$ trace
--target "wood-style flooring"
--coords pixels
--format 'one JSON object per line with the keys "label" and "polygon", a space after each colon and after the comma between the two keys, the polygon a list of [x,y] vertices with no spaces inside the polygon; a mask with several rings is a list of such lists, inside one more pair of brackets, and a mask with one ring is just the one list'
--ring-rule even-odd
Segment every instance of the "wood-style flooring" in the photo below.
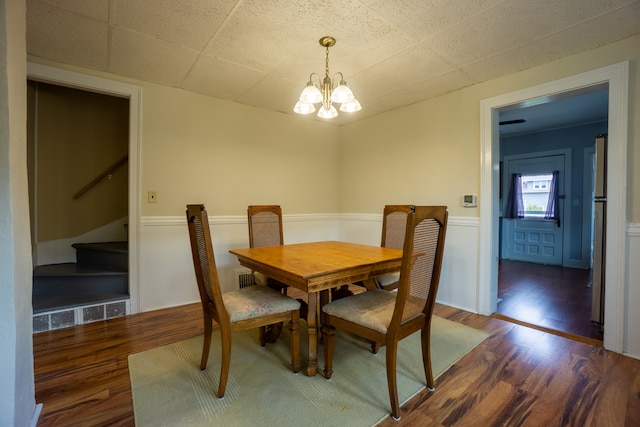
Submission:
{"label": "wood-style flooring", "polygon": [[[497,319],[437,304],[434,314],[488,332],[492,335],[437,379],[435,392],[422,391],[402,407],[402,418],[398,423],[387,417],[380,426],[636,426],[640,425],[640,361],[607,351],[602,348]],[[33,336],[36,401],[44,406],[37,426],[134,426],[131,391],[127,362],[128,355],[198,335],[203,333],[200,304],[191,304],[38,334]],[[326,420],[326,426],[332,425],[332,420]]]}
{"label": "wood-style flooring", "polygon": [[497,318],[512,319],[562,334],[597,345],[602,345],[603,334],[601,329],[591,322],[591,270],[544,265],[515,261],[501,260],[499,265]]}

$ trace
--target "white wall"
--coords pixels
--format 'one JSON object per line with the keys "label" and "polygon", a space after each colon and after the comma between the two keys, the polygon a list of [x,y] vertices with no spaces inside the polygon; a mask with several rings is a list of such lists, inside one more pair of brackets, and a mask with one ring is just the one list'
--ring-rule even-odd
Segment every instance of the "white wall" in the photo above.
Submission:
{"label": "white wall", "polygon": [[625,274],[627,286],[626,286],[624,299],[625,303],[624,311],[626,314],[624,336],[624,344],[625,352],[630,356],[640,359],[640,333],[637,332],[640,325],[640,261],[640,228],[640,224],[631,224],[628,228],[628,243],[627,262],[628,270]]}
{"label": "white wall", "polygon": [[0,6],[0,273],[0,426],[28,426],[38,415],[36,410],[33,366],[31,289],[32,281],[27,175],[26,132],[27,113],[26,98],[26,83],[25,0],[3,2]]}
{"label": "white wall", "polygon": [[[190,251],[186,219],[181,217],[145,217],[143,221],[141,245],[140,286],[139,298],[141,311],[151,310],[199,301]],[[449,217],[438,302],[476,313],[477,299],[477,262],[478,220],[474,218]],[[283,231],[286,243],[293,243],[328,240],[339,240],[365,244],[380,245],[382,218],[381,213],[376,215],[368,214],[283,215]],[[229,249],[249,247],[246,216],[213,217],[209,216],[216,262],[223,291],[234,289],[234,269],[240,266],[235,256],[229,253]]]}
{"label": "white wall", "polygon": [[[192,262],[186,217],[144,217],[142,221],[140,244],[139,289],[139,311],[147,311],[200,301]],[[236,257],[228,252],[232,249],[249,247],[247,216],[214,216],[209,213],[209,219],[216,262],[220,281],[223,292],[234,289],[234,268],[241,267]],[[338,214],[284,214],[283,219],[283,231],[285,243],[295,243],[324,240],[339,240]]]}

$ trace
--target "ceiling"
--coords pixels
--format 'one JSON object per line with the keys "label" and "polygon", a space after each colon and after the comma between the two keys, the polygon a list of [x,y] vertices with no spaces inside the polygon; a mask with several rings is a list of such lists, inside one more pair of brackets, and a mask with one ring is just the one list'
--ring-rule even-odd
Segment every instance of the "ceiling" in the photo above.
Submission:
{"label": "ceiling", "polygon": [[[290,114],[301,90],[312,72],[324,74],[325,51],[317,41],[323,36],[334,36],[338,42],[330,50],[330,75],[341,71],[362,105],[362,111],[350,114],[343,113],[329,122],[340,125],[435,97],[448,92],[519,71],[632,36],[640,33],[640,0],[333,0],[313,1],[289,0],[27,0],[27,49],[30,56],[181,89],[235,102]],[[299,119],[319,120],[314,114]]]}
{"label": "ceiling", "polygon": [[[500,135],[506,137],[529,133],[599,122],[608,120],[608,103],[609,91],[607,85],[603,84],[552,96],[547,96],[527,101],[526,103],[511,106],[499,113],[500,127]],[[525,120],[521,123],[507,123],[514,120],[518,121]]]}

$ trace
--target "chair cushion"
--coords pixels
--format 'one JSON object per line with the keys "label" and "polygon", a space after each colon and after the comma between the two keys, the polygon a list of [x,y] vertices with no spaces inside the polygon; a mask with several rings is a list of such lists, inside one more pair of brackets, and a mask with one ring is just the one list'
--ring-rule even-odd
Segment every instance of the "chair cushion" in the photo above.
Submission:
{"label": "chair cushion", "polygon": [[393,284],[398,282],[400,277],[400,273],[399,272],[396,272],[392,273],[376,277],[375,279],[379,286],[381,287],[385,287]]}
{"label": "chair cushion", "polygon": [[267,285],[269,281],[269,277],[262,273],[255,271],[253,272],[254,276],[254,282],[258,285],[266,286]]}
{"label": "chair cushion", "polygon": [[397,293],[380,290],[372,290],[331,302],[323,307],[323,311],[328,314],[377,331],[386,335],[393,314]]}
{"label": "chair cushion", "polygon": [[250,286],[242,289],[225,293],[222,296],[225,307],[230,317],[231,323],[239,321],[277,313],[282,313],[299,309],[301,304],[296,300],[283,295],[279,292],[265,286]]}

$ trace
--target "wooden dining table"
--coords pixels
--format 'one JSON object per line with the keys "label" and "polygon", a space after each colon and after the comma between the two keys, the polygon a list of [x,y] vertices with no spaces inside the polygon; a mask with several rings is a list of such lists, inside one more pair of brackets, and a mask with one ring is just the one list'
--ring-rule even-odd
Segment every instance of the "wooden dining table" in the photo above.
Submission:
{"label": "wooden dining table", "polygon": [[234,249],[229,252],[236,255],[241,265],[305,292],[308,297],[307,329],[308,333],[308,354],[307,375],[314,376],[317,370],[318,326],[320,322],[319,315],[322,305],[328,303],[330,289],[357,282],[363,282],[368,289],[376,287],[372,278],[400,270],[402,250],[336,241],[321,241],[254,248]]}

